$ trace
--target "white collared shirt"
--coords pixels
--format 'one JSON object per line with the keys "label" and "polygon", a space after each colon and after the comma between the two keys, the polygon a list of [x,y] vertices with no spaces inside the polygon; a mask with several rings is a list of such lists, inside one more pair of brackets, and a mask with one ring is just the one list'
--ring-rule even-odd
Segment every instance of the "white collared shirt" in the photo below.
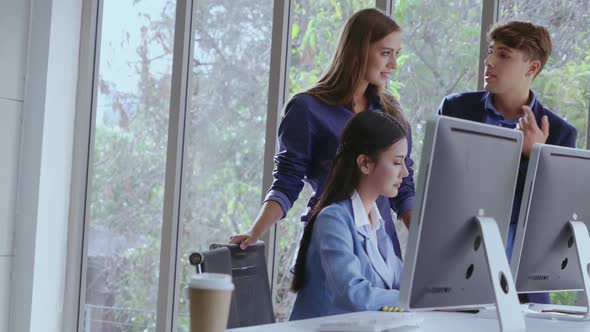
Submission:
{"label": "white collared shirt", "polygon": [[368,214],[357,191],[355,190],[351,198],[354,217],[356,227],[361,227],[369,224],[369,228],[371,231],[371,236],[370,240],[377,246],[377,239],[376,232],[381,226],[382,217],[375,202]]}
{"label": "white collared shirt", "polygon": [[[368,226],[371,231],[370,238],[367,244],[367,253],[372,265],[384,279],[389,284],[393,282],[399,284],[398,277],[396,274],[396,268],[387,264],[379,249],[376,232],[381,226],[383,220],[375,202],[368,214],[366,211],[359,195],[355,190],[351,198],[354,219],[356,228]],[[395,261],[400,258],[394,257]],[[399,265],[401,268],[401,260]]]}
{"label": "white collared shirt", "polygon": [[[354,216],[354,222],[357,228],[368,226],[371,231],[371,235],[368,243],[367,244],[367,253],[372,265],[381,276],[386,283],[391,285],[392,281],[395,282],[396,279],[394,266],[388,266],[379,249],[379,245],[377,242],[377,231],[381,226],[382,219],[376,204],[374,203],[368,214],[359,195],[355,190],[351,197],[352,205],[352,212]],[[398,260],[400,258],[393,257]]]}

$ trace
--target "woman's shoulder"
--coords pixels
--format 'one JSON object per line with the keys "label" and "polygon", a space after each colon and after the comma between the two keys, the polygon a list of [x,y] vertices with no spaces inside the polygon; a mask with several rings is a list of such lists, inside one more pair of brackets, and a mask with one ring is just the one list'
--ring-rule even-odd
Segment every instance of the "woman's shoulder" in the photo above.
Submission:
{"label": "woman's shoulder", "polygon": [[[320,241],[324,240],[326,235],[330,234],[330,238],[334,238],[335,233],[348,238],[348,234],[355,232],[355,223],[352,208],[352,204],[350,199],[346,199],[323,208],[316,218],[314,224],[313,230],[314,234],[318,235],[317,239]],[[336,238],[341,238],[340,236],[336,236]]]}
{"label": "woman's shoulder", "polygon": [[330,105],[316,95],[306,92],[301,92],[292,97],[288,103],[287,108],[287,112],[291,109],[304,109],[308,111],[312,111],[312,112],[327,108],[331,108],[335,106]]}
{"label": "woman's shoulder", "polygon": [[337,220],[341,222],[345,223],[349,220],[353,220],[353,214],[351,201],[349,198],[339,202],[333,203],[323,208],[318,215],[315,222],[322,222],[325,220]]}

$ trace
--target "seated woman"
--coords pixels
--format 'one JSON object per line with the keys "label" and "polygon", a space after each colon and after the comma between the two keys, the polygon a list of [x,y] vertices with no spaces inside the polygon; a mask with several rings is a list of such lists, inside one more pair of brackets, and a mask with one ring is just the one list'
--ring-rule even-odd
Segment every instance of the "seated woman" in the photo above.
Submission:
{"label": "seated woman", "polygon": [[368,111],[356,114],[346,125],[333,164],[326,187],[306,224],[296,262],[292,290],[298,293],[290,319],[295,320],[357,311],[378,310],[385,306],[397,306],[402,263],[395,253],[392,242],[386,233],[383,219],[375,203],[379,196],[395,197],[404,177],[409,174],[404,161],[407,154],[406,128],[390,115],[379,111]]}

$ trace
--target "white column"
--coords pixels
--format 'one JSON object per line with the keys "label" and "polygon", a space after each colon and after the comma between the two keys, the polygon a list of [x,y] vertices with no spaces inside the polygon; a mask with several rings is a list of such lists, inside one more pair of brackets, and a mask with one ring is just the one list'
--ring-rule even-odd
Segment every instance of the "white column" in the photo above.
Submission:
{"label": "white column", "polygon": [[10,291],[12,271],[13,251],[13,238],[15,223],[18,169],[25,75],[30,6],[28,0],[19,1],[7,0],[0,0],[0,54],[0,106],[0,150],[0,155],[2,159],[0,166],[0,331],[8,331],[10,303]]}
{"label": "white column", "polygon": [[29,30],[26,61],[26,76],[24,91],[16,216],[12,270],[9,331],[15,332],[28,331],[62,331],[62,321],[69,197],[77,78],[81,12],[82,2],[75,0],[31,0]]}

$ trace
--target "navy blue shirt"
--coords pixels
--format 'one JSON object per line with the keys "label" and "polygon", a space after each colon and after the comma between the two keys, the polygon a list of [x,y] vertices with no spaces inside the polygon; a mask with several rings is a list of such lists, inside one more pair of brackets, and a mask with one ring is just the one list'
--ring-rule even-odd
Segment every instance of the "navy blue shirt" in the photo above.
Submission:
{"label": "navy blue shirt", "polygon": [[[278,131],[278,136],[280,147],[279,151],[275,156],[274,180],[264,201],[272,200],[277,202],[281,207],[284,213],[284,217],[300,194],[305,182],[309,183],[314,192],[307,205],[307,209],[301,217],[302,222],[306,221],[323,191],[344,127],[354,113],[346,107],[328,105],[316,97],[308,94],[303,93],[295,96],[288,103]],[[415,193],[413,178],[413,161],[410,157],[412,144],[411,133],[408,127],[408,156],[405,161],[409,175],[403,179],[397,196],[390,199],[379,197],[376,203],[385,222],[386,231],[391,238],[397,255],[401,258],[401,253],[390,210],[392,208],[400,216],[407,211],[412,209]],[[368,111],[374,111],[382,108],[378,102],[370,101]]]}
{"label": "navy blue shirt", "polygon": [[[493,94],[486,91],[477,91],[458,94],[453,94],[444,98],[438,110],[438,114],[448,116],[469,120],[492,125],[496,125],[514,129],[519,119],[505,119],[496,109],[493,102]],[[575,127],[570,124],[564,119],[541,104],[532,91],[530,91],[530,107],[534,115],[539,128],[541,127],[541,120],[544,115],[548,116],[549,124],[549,135],[547,139],[546,144],[575,148],[575,144],[577,136],[577,131]],[[515,225],[518,220],[528,165],[528,157],[521,156],[518,176],[511,218],[511,224]]]}

